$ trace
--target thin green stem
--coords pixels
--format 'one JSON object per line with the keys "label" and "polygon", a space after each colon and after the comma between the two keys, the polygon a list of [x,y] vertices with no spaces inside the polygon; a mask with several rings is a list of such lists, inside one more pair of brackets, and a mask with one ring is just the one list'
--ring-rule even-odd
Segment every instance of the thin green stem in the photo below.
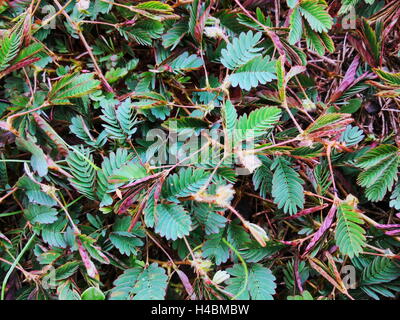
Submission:
{"label": "thin green stem", "polygon": [[2,284],[1,295],[0,300],[4,300],[5,294],[6,285],[10,276],[16,267],[20,260],[31,244],[35,238],[36,236],[36,234],[34,233],[23,248],[17,257],[14,261],[7,273],[4,279]]}
{"label": "thin green stem", "polygon": [[20,210],[18,211],[3,213],[0,214],[0,218],[11,216],[16,215],[23,212],[24,211]]}
{"label": "thin green stem", "polygon": [[247,265],[245,261],[241,255],[236,248],[235,248],[224,238],[222,238],[223,243],[225,243],[238,257],[243,267],[245,274],[245,278],[244,283],[242,287],[239,291],[235,296],[231,298],[231,300],[235,300],[246,290],[248,283],[248,270]]}

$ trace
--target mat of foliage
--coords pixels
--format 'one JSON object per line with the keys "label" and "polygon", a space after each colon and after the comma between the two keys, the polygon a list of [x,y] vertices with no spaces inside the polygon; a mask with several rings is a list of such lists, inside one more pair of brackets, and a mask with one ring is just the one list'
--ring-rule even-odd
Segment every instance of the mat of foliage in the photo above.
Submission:
{"label": "mat of foliage", "polygon": [[207,0],[136,1],[82,0],[12,0],[0,2],[0,267],[1,299],[118,299],[122,300],[159,299],[283,299],[308,300],[327,299],[393,299],[399,296],[400,186],[398,182],[400,89],[400,1],[394,0]]}

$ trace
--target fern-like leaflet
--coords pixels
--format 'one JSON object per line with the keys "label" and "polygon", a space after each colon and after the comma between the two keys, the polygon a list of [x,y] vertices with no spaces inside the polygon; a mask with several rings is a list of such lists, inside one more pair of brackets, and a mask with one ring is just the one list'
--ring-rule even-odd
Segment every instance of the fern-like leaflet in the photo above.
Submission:
{"label": "fern-like leaflet", "polygon": [[173,174],[169,176],[163,186],[163,196],[168,200],[178,202],[180,201],[176,198],[182,197],[186,197],[194,194],[199,191],[204,184],[208,181],[209,175],[208,173],[201,169],[183,168],[177,174]]}
{"label": "fern-like leaflet", "polygon": [[350,125],[348,125],[345,130],[342,134],[340,138],[340,141],[345,143],[347,147],[348,146],[352,146],[356,145],[364,139],[364,135],[362,129],[361,131],[358,127],[354,127]]}
{"label": "fern-like leaflet", "polygon": [[336,227],[335,236],[336,243],[343,254],[347,255],[351,258],[361,253],[366,243],[365,230],[361,226],[364,222],[359,215],[358,212],[350,202],[345,201],[341,203],[338,207],[337,214],[337,223]]}
{"label": "fern-like leaflet", "polygon": [[136,127],[137,122],[134,110],[130,98],[129,98],[120,104],[118,108],[111,103],[107,103],[103,105],[102,109],[103,115],[99,117],[105,122],[103,125],[110,138],[114,139],[119,140],[129,139],[136,131]]}
{"label": "fern-like leaflet", "polygon": [[226,49],[221,49],[221,63],[226,67],[231,70],[233,70],[239,67],[244,65],[251,60],[256,57],[260,55],[260,51],[262,51],[262,48],[257,48],[256,45],[260,41],[262,34],[258,32],[258,33],[253,34],[252,30],[247,33],[240,33],[239,37],[233,38],[232,43],[228,43]]}
{"label": "fern-like leaflet", "polygon": [[288,40],[290,44],[294,44],[301,40],[301,39],[303,33],[303,29],[302,18],[300,13],[300,9],[297,7],[295,7],[290,17],[290,25],[291,23],[290,29],[289,36]]}
{"label": "fern-like leaflet", "polygon": [[390,204],[391,207],[397,209],[395,210],[400,210],[400,183],[397,183],[397,184],[392,193],[390,199],[391,199]]}
{"label": "fern-like leaflet", "polygon": [[278,204],[278,208],[291,215],[297,213],[298,209],[303,209],[305,200],[304,197],[303,188],[302,184],[304,183],[297,172],[292,168],[289,165],[287,161],[281,157],[276,157],[274,161],[271,166],[271,170],[274,172],[272,182],[272,195],[274,199],[274,203]]}
{"label": "fern-like leaflet", "polygon": [[321,55],[323,55],[326,49],[330,52],[334,52],[335,47],[333,41],[327,33],[333,24],[333,19],[326,10],[324,4],[320,2],[312,0],[305,0],[303,1],[299,1],[297,5],[294,6],[290,18],[290,30],[288,40],[292,45],[300,41],[304,30],[304,34],[306,39],[307,47],[312,50],[315,51]]}
{"label": "fern-like leaflet", "polygon": [[267,131],[275,126],[281,115],[281,110],[276,107],[264,107],[256,110],[252,112],[248,115],[244,115],[239,118],[236,125],[235,138],[236,142],[259,137],[267,133]]}
{"label": "fern-like leaflet", "polygon": [[91,154],[89,149],[82,148],[78,148],[72,152],[70,152],[67,158],[67,162],[73,177],[70,181],[74,188],[91,200],[95,200],[97,199],[95,191],[96,172],[95,168],[93,164],[93,158]]}
{"label": "fern-like leaflet", "polygon": [[138,267],[125,270],[123,274],[114,281],[114,287],[111,291],[109,296],[110,300],[162,300],[165,296],[168,278],[163,268],[159,267],[155,262],[146,268]]}
{"label": "fern-like leaflet", "polygon": [[109,237],[112,244],[118,249],[120,253],[129,256],[136,253],[139,247],[144,244],[140,238],[144,235],[141,229],[135,229],[129,232],[127,231],[129,227],[131,219],[127,216],[123,217],[125,218],[118,219],[115,223],[113,228],[113,232],[111,232]]}
{"label": "fern-like leaflet", "polygon": [[250,299],[255,300],[273,300],[273,294],[275,294],[276,285],[275,281],[276,279],[270,269],[264,267],[260,264],[252,264],[248,270],[248,281],[246,286],[245,277],[245,273],[246,271],[242,265],[236,264],[226,271],[233,277],[227,280],[228,285],[225,290],[234,294],[238,294],[244,286],[244,290],[237,299],[246,300]]}
{"label": "fern-like leaflet", "polygon": [[223,242],[224,230],[220,230],[218,233],[212,234],[207,236],[205,241],[202,247],[202,256],[215,262],[216,266],[226,262],[229,258],[230,254],[229,251],[229,247]]}
{"label": "fern-like leaflet", "polygon": [[194,54],[191,55],[190,56],[188,52],[184,52],[179,56],[172,61],[169,65],[174,72],[181,73],[185,71],[189,71],[197,69],[201,67],[203,63],[201,59],[201,58]]}
{"label": "fern-like leaflet", "polygon": [[204,230],[207,235],[212,234],[218,233],[227,223],[227,219],[222,215],[217,213],[217,208],[211,204],[203,203],[197,203],[193,207],[194,217],[204,229]]}
{"label": "fern-like leaflet", "polygon": [[232,139],[232,133],[236,125],[237,121],[237,114],[236,110],[234,106],[230,100],[227,100],[223,106],[223,110],[224,124],[226,129],[230,139],[231,137]]}
{"label": "fern-like leaflet", "polygon": [[366,188],[366,195],[369,200],[374,201],[379,201],[383,199],[387,191],[391,190],[397,178],[399,161],[399,151],[397,147],[390,145],[380,145],[364,154],[361,158],[359,158],[357,163],[359,167],[366,170],[360,174],[357,181],[361,186]]}
{"label": "fern-like leaflet", "polygon": [[127,149],[119,148],[115,152],[111,152],[108,157],[104,157],[101,167],[102,170],[97,171],[97,194],[100,199],[105,202],[112,202],[111,197],[107,193],[114,190],[116,186],[114,184],[110,184],[108,180],[113,174],[130,160],[132,159],[132,155],[128,153]]}
{"label": "fern-like leaflet", "polygon": [[0,41],[0,71],[2,71],[8,67],[10,63],[17,55],[22,44],[23,36],[23,27],[25,19],[25,14],[21,20],[10,30],[5,33]]}
{"label": "fern-like leaflet", "polygon": [[267,193],[270,193],[272,189],[272,180],[273,174],[270,169],[272,162],[269,158],[263,156],[259,158],[261,158],[262,164],[259,168],[257,168],[253,175],[252,179],[254,187],[254,189],[259,191],[260,196],[264,198],[267,196]]}
{"label": "fern-like leaflet", "polygon": [[155,231],[167,239],[175,240],[184,236],[188,236],[192,226],[192,222],[190,216],[186,210],[180,205],[174,204],[161,204],[156,207],[157,212],[155,218]]}
{"label": "fern-like leaflet", "polygon": [[86,122],[80,115],[71,118],[71,124],[69,127],[72,133],[73,133],[79,138],[85,142],[88,145],[95,148],[100,148],[106,143],[107,139],[106,132],[102,131],[99,136],[95,139],[90,132],[88,126]]}
{"label": "fern-like leaflet", "polygon": [[229,80],[233,87],[239,86],[241,88],[246,90],[250,90],[251,88],[256,87],[260,84],[265,84],[275,79],[276,79],[275,71],[276,71],[275,65],[275,61],[270,61],[268,57],[264,57],[259,56],[245,64],[236,69],[234,73],[229,76]]}
{"label": "fern-like leaflet", "polygon": [[301,2],[299,8],[302,15],[307,21],[312,29],[317,32],[327,32],[332,27],[333,23],[333,19],[325,9],[325,6],[313,0],[306,0]]}
{"label": "fern-like leaflet", "polygon": [[379,294],[385,297],[394,298],[395,296],[392,291],[396,292],[400,292],[400,287],[398,281],[394,281],[399,278],[400,272],[400,267],[396,260],[385,257],[377,256],[364,269],[361,276],[360,287],[361,290],[374,299],[379,300]]}
{"label": "fern-like leaflet", "polygon": [[94,79],[94,74],[92,73],[77,74],[71,73],[73,74],[68,74],[63,77],[54,84],[53,85],[48,95],[48,100],[50,104],[58,105],[71,104],[69,99],[82,97],[91,93],[98,89],[100,81]]}

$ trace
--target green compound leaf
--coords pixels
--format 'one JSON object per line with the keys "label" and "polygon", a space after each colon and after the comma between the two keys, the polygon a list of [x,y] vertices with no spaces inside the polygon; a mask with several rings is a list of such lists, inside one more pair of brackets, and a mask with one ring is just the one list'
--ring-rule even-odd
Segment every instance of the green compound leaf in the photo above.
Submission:
{"label": "green compound leaf", "polygon": [[110,237],[111,243],[121,252],[119,253],[129,256],[136,253],[138,249],[138,247],[143,245],[143,241],[140,239],[135,235],[129,232],[127,232],[121,231],[111,232]]}
{"label": "green compound leaf", "polygon": [[176,202],[180,202],[177,198],[187,197],[196,193],[207,183],[210,174],[205,171],[201,169],[183,168],[177,174],[173,174],[168,177],[163,185],[163,196],[168,200]]}
{"label": "green compound leaf", "polygon": [[77,149],[72,152],[70,152],[67,158],[67,162],[71,172],[73,178],[70,178],[70,182],[75,189],[88,198],[92,200],[97,199],[95,189],[96,171],[93,165],[93,157],[89,149],[81,148]]}
{"label": "green compound leaf", "polygon": [[241,66],[237,69],[229,76],[229,80],[234,88],[238,86],[242,89],[247,90],[256,87],[260,84],[265,84],[277,78],[275,74],[276,70],[275,61],[270,61],[268,57],[264,58],[260,56],[253,59]]}
{"label": "green compound leaf", "polygon": [[226,49],[221,49],[221,63],[226,67],[231,70],[235,69],[246,64],[254,58],[260,55],[261,48],[256,47],[257,43],[260,41],[262,34],[258,32],[254,34],[251,30],[246,33],[240,33],[239,37],[235,37],[232,41],[232,43],[228,43]]}
{"label": "green compound leaf", "polygon": [[205,242],[202,248],[202,256],[209,259],[212,259],[215,263],[217,265],[224,263],[228,260],[230,255],[229,251],[229,247],[223,242],[224,230],[222,230],[216,234],[212,234],[207,237]]}
{"label": "green compound leaf", "polygon": [[193,207],[192,213],[194,217],[200,224],[203,227],[206,234],[207,235],[219,233],[220,229],[224,228],[228,220],[221,214],[216,213],[217,209],[213,205],[205,203],[196,203]]}
{"label": "green compound leaf", "polygon": [[397,177],[399,161],[398,148],[391,145],[381,145],[365,153],[362,157],[358,159],[357,164],[359,167],[365,170],[358,177],[357,181],[359,185],[366,188],[366,195],[369,200],[374,201],[379,201],[383,199],[387,192],[391,190],[395,182],[398,178]]}
{"label": "green compound leaf", "polygon": [[51,90],[48,95],[48,101],[52,104],[57,105],[70,104],[69,99],[82,97],[87,95],[97,90],[100,84],[100,81],[94,79],[94,74],[90,73],[84,74],[69,74],[65,76],[58,81],[53,85]]}
{"label": "green compound leaf", "polygon": [[281,116],[281,110],[276,107],[263,107],[252,112],[248,115],[246,114],[240,117],[236,125],[236,141],[239,142],[244,140],[256,138],[266,134],[268,130],[272,129],[277,123]]}
{"label": "green compound leaf", "polygon": [[374,69],[375,73],[385,82],[388,84],[396,87],[400,87],[400,73],[392,73],[388,72],[378,69]]}
{"label": "green compound leaf", "polygon": [[56,221],[57,219],[57,213],[58,213],[56,209],[46,206],[38,205],[34,204],[30,204],[27,209],[24,210],[25,217],[32,223],[35,223],[50,224]]}
{"label": "green compound leaf", "polygon": [[175,240],[184,236],[188,236],[192,226],[192,222],[190,216],[186,210],[180,205],[172,204],[161,204],[157,206],[155,229],[155,231],[169,240]]}
{"label": "green compound leaf", "polygon": [[357,210],[353,206],[346,202],[342,202],[338,207],[337,214],[337,223],[335,233],[335,237],[336,243],[339,247],[340,251],[345,255],[347,255],[351,258],[359,255],[362,251],[366,243],[365,230],[361,226],[364,222],[359,215]]}
{"label": "green compound leaf", "polygon": [[166,294],[167,282],[168,278],[164,269],[160,267],[155,263],[153,263],[147,268],[137,267],[125,270],[123,274],[118,277],[114,282],[114,287],[111,291],[109,297],[110,300],[163,300]]}
{"label": "green compound leaf", "polygon": [[333,24],[333,19],[326,10],[324,5],[317,2],[319,1],[310,0],[301,1],[299,8],[300,12],[310,25],[313,30],[317,32],[328,32],[331,28]]}
{"label": "green compound leaf", "polygon": [[303,208],[305,200],[304,196],[303,181],[295,170],[289,166],[288,162],[280,157],[276,157],[271,167],[273,172],[272,187],[272,194],[274,201],[278,206],[278,208],[291,215],[295,214],[298,210]]}
{"label": "green compound leaf", "polygon": [[[252,264],[248,269],[248,283],[246,289],[238,298],[240,300],[249,300],[250,298],[253,300],[273,300],[273,296],[275,293],[276,285],[275,281],[276,279],[269,268],[264,267],[260,264]],[[245,282],[245,274],[243,266],[236,263],[232,268],[227,269],[227,271],[231,276],[231,278],[227,280],[228,285],[226,289],[229,293],[235,294],[239,292],[243,286]]]}
{"label": "green compound leaf", "polygon": [[128,98],[118,106],[118,104],[107,103],[103,105],[102,111],[103,115],[99,117],[105,122],[103,126],[108,135],[111,139],[120,140],[129,139],[137,131],[136,127],[137,123],[136,118],[136,114],[134,110],[133,104],[129,98]]}
{"label": "green compound leaf", "polygon": [[289,43],[293,45],[299,41],[300,41],[303,33],[303,27],[302,20],[300,12],[300,10],[298,7],[294,8],[292,13],[290,17],[290,28],[289,37],[288,39]]}
{"label": "green compound leaf", "polygon": [[382,283],[386,283],[396,279],[400,276],[400,266],[395,262],[391,259],[384,257],[376,256],[372,262],[363,270],[361,281],[361,285],[369,285]]}

